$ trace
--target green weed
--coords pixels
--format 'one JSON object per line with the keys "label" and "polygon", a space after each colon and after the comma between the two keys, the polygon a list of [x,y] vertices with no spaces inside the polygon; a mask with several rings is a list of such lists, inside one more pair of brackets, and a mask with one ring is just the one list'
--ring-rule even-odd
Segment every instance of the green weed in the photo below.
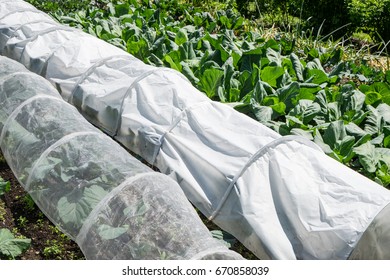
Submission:
{"label": "green weed", "polygon": [[46,245],[43,251],[43,254],[45,258],[50,259],[62,259],[62,257],[64,253],[65,250],[63,244],[56,240],[47,240],[46,243]]}
{"label": "green weed", "polygon": [[0,221],[4,221],[5,219],[5,217],[6,213],[7,213],[5,208],[6,206],[3,200],[0,199]]}

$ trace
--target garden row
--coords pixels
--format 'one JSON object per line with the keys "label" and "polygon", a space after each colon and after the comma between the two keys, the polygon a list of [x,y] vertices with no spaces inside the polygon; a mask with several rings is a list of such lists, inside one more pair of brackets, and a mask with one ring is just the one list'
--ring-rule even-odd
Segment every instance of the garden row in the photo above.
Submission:
{"label": "garden row", "polygon": [[258,33],[248,29],[248,22],[233,10],[217,11],[214,15],[186,5],[181,5],[176,1],[145,1],[130,0],[89,7],[64,16],[60,9],[51,14],[61,22],[80,28],[129,52],[148,64],[173,68],[181,72],[199,89],[212,99],[231,104],[238,110],[254,118],[283,135],[293,134],[304,136],[314,141],[329,155],[385,186],[390,185],[390,71],[386,72],[372,68],[363,62],[359,64],[343,60],[343,49],[338,47],[328,48],[317,46],[296,49],[294,41],[280,35],[267,40]]}

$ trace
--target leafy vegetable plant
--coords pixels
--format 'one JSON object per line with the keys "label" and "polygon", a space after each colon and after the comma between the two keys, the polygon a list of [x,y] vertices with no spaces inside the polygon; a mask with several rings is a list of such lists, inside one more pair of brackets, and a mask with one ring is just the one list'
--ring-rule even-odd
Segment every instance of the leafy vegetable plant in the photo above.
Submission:
{"label": "leafy vegetable plant", "polygon": [[7,229],[0,229],[0,257],[3,256],[11,258],[14,258],[18,256],[28,249],[30,247],[31,241],[30,239],[25,239],[17,238]]}

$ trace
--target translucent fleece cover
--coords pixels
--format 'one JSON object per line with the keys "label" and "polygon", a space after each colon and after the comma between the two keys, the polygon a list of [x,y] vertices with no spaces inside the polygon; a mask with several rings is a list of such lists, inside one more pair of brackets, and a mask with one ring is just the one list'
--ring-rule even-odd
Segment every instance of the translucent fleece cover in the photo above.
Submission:
{"label": "translucent fleece cover", "polygon": [[87,259],[243,259],[240,255],[228,249],[221,241],[214,239],[203,223],[177,183],[167,176],[154,171],[133,157],[116,142],[86,121],[74,107],[65,102],[49,82],[43,78],[30,72],[22,65],[8,58],[0,57],[0,145],[7,162],[21,184],[48,218],[70,237],[77,242]]}
{"label": "translucent fleece cover", "polygon": [[[14,13],[14,2],[0,2],[1,53],[21,62],[28,68],[45,77],[58,88],[63,98],[77,108],[87,120],[103,130],[130,150],[138,154],[177,181],[190,201],[204,214],[222,228],[232,234],[261,259],[347,259],[372,221],[390,201],[390,192],[382,187],[327,156],[313,142],[298,136],[284,137],[224,104],[213,102],[192,86],[184,76],[173,70],[149,66],[121,50],[79,30],[48,23],[47,16],[42,13],[42,23],[31,22],[13,23],[10,18]],[[31,12],[30,4],[25,6],[26,14]]]}

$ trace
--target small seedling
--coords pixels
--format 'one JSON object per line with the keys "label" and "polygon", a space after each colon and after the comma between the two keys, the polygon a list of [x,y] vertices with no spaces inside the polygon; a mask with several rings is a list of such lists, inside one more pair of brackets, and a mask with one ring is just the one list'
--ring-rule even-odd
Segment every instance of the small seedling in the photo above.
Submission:
{"label": "small seedling", "polygon": [[61,257],[63,254],[64,248],[62,244],[56,240],[47,240],[46,243],[47,246],[45,247],[43,251],[43,255],[47,258],[51,259],[55,258],[56,259],[61,259]]}
{"label": "small seedling", "polygon": [[9,181],[4,181],[4,179],[0,177],[0,196],[4,195],[5,193],[10,191],[11,186]]}
{"label": "small seedling", "polygon": [[23,196],[22,200],[24,205],[25,210],[28,210],[26,211],[31,212],[35,210],[36,209],[34,200],[32,198],[29,194],[25,194],[27,195]]}
{"label": "small seedling", "polygon": [[5,204],[0,198],[0,222],[3,221],[4,221],[6,213]]}
{"label": "small seedling", "polygon": [[25,228],[26,227],[28,222],[27,218],[23,216],[19,216],[17,220],[19,227]]}

